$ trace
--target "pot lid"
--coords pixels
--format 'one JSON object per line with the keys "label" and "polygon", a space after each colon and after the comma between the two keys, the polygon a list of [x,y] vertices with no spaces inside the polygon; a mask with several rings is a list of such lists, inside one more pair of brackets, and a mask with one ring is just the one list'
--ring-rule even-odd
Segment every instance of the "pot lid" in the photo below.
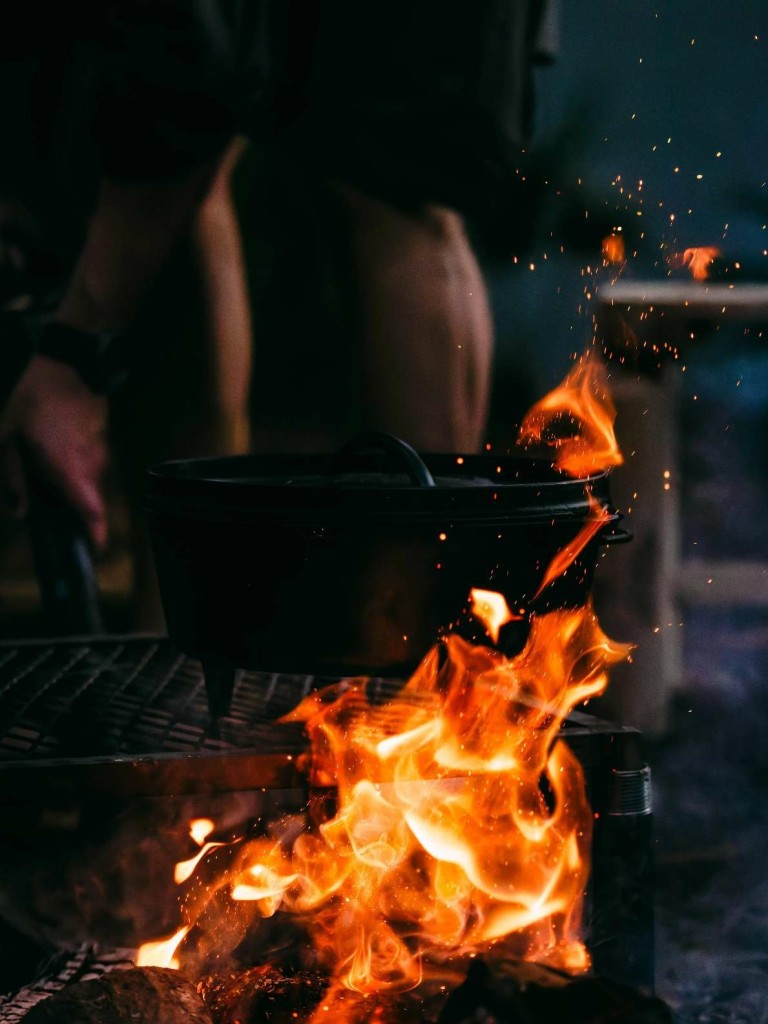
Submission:
{"label": "pot lid", "polygon": [[412,448],[386,434],[387,448],[378,442],[381,435],[362,435],[334,455],[250,455],[168,461],[150,470],[145,506],[149,511],[204,518],[270,518],[318,522],[429,519],[494,522],[547,522],[583,518],[588,514],[590,494],[605,506],[611,505],[607,472],[574,480],[545,462],[515,454],[417,454]]}

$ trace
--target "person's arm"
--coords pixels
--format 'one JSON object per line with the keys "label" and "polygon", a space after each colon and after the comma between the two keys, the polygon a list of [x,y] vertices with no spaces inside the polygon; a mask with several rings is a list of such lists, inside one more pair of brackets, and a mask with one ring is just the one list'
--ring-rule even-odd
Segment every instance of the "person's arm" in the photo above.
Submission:
{"label": "person's arm", "polygon": [[[201,167],[181,179],[147,184],[104,182],[82,251],[64,297],[53,319],[85,332],[124,329],[210,183],[215,168],[214,164]],[[25,488],[19,453],[21,447],[35,465],[65,496],[82,518],[96,547],[103,548],[107,537],[106,513],[100,483],[107,456],[106,439],[107,406],[105,398],[92,392],[72,367],[57,359],[35,355],[11,396],[0,430],[0,468],[8,503],[21,515],[25,506]]]}
{"label": "person's arm", "polygon": [[103,182],[95,212],[90,223],[85,243],[69,285],[55,318],[74,327],[89,331],[122,329],[129,323],[138,304],[165,261],[181,230],[205,194],[215,171],[215,164],[209,164],[180,179],[155,183],[129,183]]}

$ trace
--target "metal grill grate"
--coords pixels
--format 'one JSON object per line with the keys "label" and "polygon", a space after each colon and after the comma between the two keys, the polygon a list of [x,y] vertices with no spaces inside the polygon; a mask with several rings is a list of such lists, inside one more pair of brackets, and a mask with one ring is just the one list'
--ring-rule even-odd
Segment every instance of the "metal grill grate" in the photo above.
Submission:
{"label": "metal grill grate", "polygon": [[[0,644],[0,800],[45,792],[46,798],[91,790],[153,795],[266,787],[290,788],[306,781],[296,773],[296,758],[306,748],[301,726],[276,722],[311,691],[328,681],[317,677],[251,672],[238,674],[229,714],[211,725],[202,669],[198,662],[181,654],[166,640],[154,636]],[[575,713],[565,727],[568,740],[585,763],[605,760],[605,744],[613,744],[619,732],[628,741],[632,732]],[[394,694],[401,684],[395,680],[370,680],[367,695],[375,704]]]}
{"label": "metal grill grate", "polygon": [[230,714],[219,726],[219,736],[211,730],[202,672],[198,663],[176,652],[166,640],[133,638],[80,643],[69,641],[0,646],[0,760],[154,753],[215,751],[250,746],[254,737],[268,745],[275,732],[272,724],[266,736],[262,727],[290,709],[309,692],[313,678],[241,672],[236,686]]}
{"label": "metal grill grate", "polygon": [[167,640],[151,636],[0,644],[0,797],[12,800],[17,786],[45,791],[47,795],[111,788],[127,794],[157,794],[295,784],[295,757],[304,748],[301,726],[276,724],[275,720],[296,705],[312,688],[315,678],[244,672],[238,676],[229,714],[212,726],[200,663],[178,653]]}
{"label": "metal grill grate", "polygon": [[[0,799],[12,799],[18,787],[45,792],[47,798],[57,793],[112,789],[132,796],[263,787],[289,787],[304,783],[296,774],[296,758],[305,748],[302,726],[276,722],[313,689],[328,681],[315,677],[253,672],[239,672],[228,714],[212,726],[201,664],[179,653],[167,640],[155,637],[116,638],[0,643]],[[374,700],[394,692],[400,684],[391,680],[372,680]]]}
{"label": "metal grill grate", "polygon": [[0,1024],[18,1024],[33,1007],[51,995],[77,982],[94,980],[111,971],[129,968],[134,965],[135,950],[125,949],[102,951],[88,943],[75,950],[58,953],[40,966],[36,979],[15,993],[7,996],[0,995]]}

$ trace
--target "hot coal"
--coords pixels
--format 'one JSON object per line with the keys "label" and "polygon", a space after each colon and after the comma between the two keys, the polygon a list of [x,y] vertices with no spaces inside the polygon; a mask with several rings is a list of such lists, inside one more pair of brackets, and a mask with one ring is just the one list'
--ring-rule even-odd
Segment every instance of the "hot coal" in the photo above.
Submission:
{"label": "hot coal", "polygon": [[97,980],[79,982],[65,988],[32,1008],[24,1018],[25,1024],[136,1024],[137,1020],[144,1024],[212,1024],[212,1019],[194,984],[178,971],[161,968],[147,967],[115,971]]}
{"label": "hot coal", "polygon": [[198,991],[211,1013],[216,1024],[255,1024],[268,1021],[272,1024],[291,1024],[308,1018],[321,999],[328,985],[328,978],[315,972],[299,972],[288,974],[277,966],[265,965],[225,976],[212,975],[202,979],[198,986]]}
{"label": "hot coal", "polygon": [[474,961],[464,982],[452,992],[439,1018],[439,1024],[476,1024],[479,1020],[486,1024],[549,1024],[553,1021],[566,1021],[570,1024],[672,1024],[672,1014],[663,1002],[636,989],[604,978],[586,975],[575,978],[547,968],[524,964],[491,969],[485,962]]}
{"label": "hot coal", "polygon": [[330,1021],[342,1019],[348,1024],[478,1024],[549,1024],[553,1021],[566,1021],[570,1024],[672,1024],[672,1016],[664,1002],[635,988],[595,976],[574,977],[544,967],[522,963],[493,966],[474,960],[464,982],[449,995],[436,991],[388,992],[364,995],[328,983],[328,978],[314,971],[287,972],[271,964],[224,976],[214,974],[202,980],[198,989],[216,1024],[295,1024],[308,1021],[319,1010]]}

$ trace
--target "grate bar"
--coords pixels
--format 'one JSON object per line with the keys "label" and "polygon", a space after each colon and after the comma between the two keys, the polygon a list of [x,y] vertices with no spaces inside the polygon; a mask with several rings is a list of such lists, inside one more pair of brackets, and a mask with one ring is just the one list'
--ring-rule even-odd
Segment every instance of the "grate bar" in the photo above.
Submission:
{"label": "grate bar", "polygon": [[51,995],[77,982],[95,980],[113,970],[127,969],[134,966],[135,950],[127,949],[118,949],[101,951],[93,945],[84,944],[76,949],[55,954],[41,965],[36,979],[15,993],[5,996],[0,995],[0,1024],[19,1024],[33,1007]]}
{"label": "grate bar", "polygon": [[295,758],[304,748],[303,730],[297,725],[282,725],[274,721],[304,698],[316,683],[312,676],[282,676],[272,673],[240,672],[229,715],[219,722],[215,734],[210,721],[201,664],[179,653],[166,639],[155,637],[86,639],[0,644],[0,730],[0,799],[18,800],[20,793],[48,793],[51,799],[66,799],[77,792],[114,790],[129,793],[216,791],[233,788],[238,779],[246,778],[256,785],[296,784]]}
{"label": "grate bar", "polygon": [[[53,646],[44,650],[24,669],[10,680],[0,691],[0,697],[6,698],[6,703],[11,703],[11,718],[5,720],[12,724],[21,721],[26,712],[61,680],[67,678],[77,664],[87,656],[87,648],[76,648],[60,668],[49,676],[40,671],[41,667],[55,655],[56,650]],[[28,699],[22,699],[14,709],[12,703],[13,696],[18,692],[19,684],[31,678],[38,681],[39,685]]]}

